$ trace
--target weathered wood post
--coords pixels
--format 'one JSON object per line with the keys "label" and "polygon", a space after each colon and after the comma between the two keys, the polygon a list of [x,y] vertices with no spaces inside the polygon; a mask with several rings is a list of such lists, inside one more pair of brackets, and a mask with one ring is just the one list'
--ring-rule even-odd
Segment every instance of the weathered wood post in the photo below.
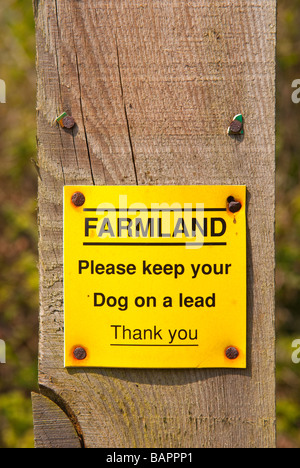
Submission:
{"label": "weathered wood post", "polygon": [[[276,0],[59,0],[34,0],[37,39],[38,119],[40,295],[40,340],[39,375],[40,395],[33,394],[33,405],[36,447],[174,447],[273,447],[275,443],[274,285],[275,63]],[[247,185],[247,369],[176,369],[64,368],[63,242],[63,185]],[[244,137],[228,137],[227,129],[234,115],[240,113],[244,116]],[[55,119],[64,112],[74,117],[76,124],[72,129],[60,126]]]}

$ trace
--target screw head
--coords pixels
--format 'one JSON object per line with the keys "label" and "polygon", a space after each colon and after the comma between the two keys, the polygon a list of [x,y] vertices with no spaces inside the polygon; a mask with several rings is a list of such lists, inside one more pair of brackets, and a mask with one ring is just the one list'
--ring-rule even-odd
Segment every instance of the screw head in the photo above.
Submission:
{"label": "screw head", "polygon": [[75,119],[71,116],[66,116],[62,119],[62,123],[63,127],[67,128],[68,129],[72,129],[75,125]]}
{"label": "screw head", "polygon": [[76,347],[73,352],[73,354],[74,358],[81,361],[82,360],[86,359],[87,355],[87,353],[85,349],[81,347]]}
{"label": "screw head", "polygon": [[71,200],[74,206],[75,205],[77,207],[82,207],[85,202],[85,196],[80,192],[75,192],[72,196]]}
{"label": "screw head", "polygon": [[241,131],[243,127],[243,123],[238,120],[235,120],[231,122],[229,129],[231,134],[238,135]]}
{"label": "screw head", "polygon": [[237,359],[239,355],[239,351],[235,347],[231,346],[225,350],[225,354],[228,359],[233,360]]}
{"label": "screw head", "polygon": [[242,206],[240,202],[234,200],[229,202],[228,208],[231,213],[236,213],[241,210]]}

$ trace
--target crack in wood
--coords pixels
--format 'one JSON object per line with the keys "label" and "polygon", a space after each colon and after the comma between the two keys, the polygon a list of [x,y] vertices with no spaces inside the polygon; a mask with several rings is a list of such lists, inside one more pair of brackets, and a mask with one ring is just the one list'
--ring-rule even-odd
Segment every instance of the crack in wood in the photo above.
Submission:
{"label": "crack in wood", "polygon": [[78,56],[76,49],[75,50],[76,66],[78,79],[79,89],[79,95],[80,107],[82,119],[83,126],[86,144],[88,156],[91,175],[93,185],[95,185],[95,181],[93,171],[91,157],[86,127],[85,123],[85,119],[83,110],[82,95],[82,91],[80,75],[79,67]]}
{"label": "crack in wood", "polygon": [[123,82],[120,64],[119,48],[118,45],[117,34],[115,37],[116,43],[117,61],[119,76],[120,83],[121,93],[123,104],[125,117],[127,128],[127,130],[131,152],[132,159],[135,177],[136,183],[136,185],[139,185],[138,180],[137,171],[134,152],[132,138],[130,128],[129,120],[126,106],[124,94]]}

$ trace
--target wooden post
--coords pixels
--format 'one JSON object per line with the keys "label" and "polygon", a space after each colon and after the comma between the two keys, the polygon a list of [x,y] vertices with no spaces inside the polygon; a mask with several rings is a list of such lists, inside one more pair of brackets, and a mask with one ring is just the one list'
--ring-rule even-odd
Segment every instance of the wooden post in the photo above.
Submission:
{"label": "wooden post", "polygon": [[[275,443],[274,294],[275,56],[276,0],[59,0],[34,0],[37,36],[39,192],[40,260],[40,338],[39,381],[41,394],[57,404],[56,412],[40,398],[34,397],[36,446],[65,446],[63,430],[57,412],[64,412],[72,424],[82,447],[168,447],[273,447]],[[160,184],[247,185],[248,261],[248,364],[247,370],[201,370],[65,369],[63,364],[64,336],[63,309],[63,188],[65,184],[101,185]],[[234,115],[242,113],[245,119],[245,134],[242,139],[227,136],[227,129]],[[64,111],[75,118],[77,126],[70,130],[64,129],[54,121]],[[39,419],[44,410],[45,424]]]}

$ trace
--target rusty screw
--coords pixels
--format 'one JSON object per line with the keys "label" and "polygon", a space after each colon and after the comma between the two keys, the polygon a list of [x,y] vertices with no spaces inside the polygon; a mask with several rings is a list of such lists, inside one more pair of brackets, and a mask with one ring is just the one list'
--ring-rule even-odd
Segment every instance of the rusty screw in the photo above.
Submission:
{"label": "rusty screw", "polygon": [[85,196],[80,192],[75,192],[72,196],[71,200],[74,206],[75,205],[77,207],[82,207],[85,202]]}
{"label": "rusty screw", "polygon": [[226,357],[231,360],[233,360],[237,359],[239,355],[239,351],[234,347],[230,346],[225,351]]}
{"label": "rusty screw", "polygon": [[64,111],[61,115],[56,118],[56,122],[59,123],[62,128],[71,129],[75,126],[75,119],[71,116],[70,116],[65,112]]}
{"label": "rusty screw", "polygon": [[235,200],[234,197],[230,196],[227,200],[228,204],[228,208],[231,213],[236,213],[241,210],[242,206],[242,204],[238,201]]}
{"label": "rusty screw", "polygon": [[239,121],[239,120],[235,120],[231,122],[229,129],[230,133],[234,135],[239,135],[242,130],[243,126],[242,122]]}
{"label": "rusty screw", "polygon": [[87,353],[85,349],[81,347],[78,347],[74,349],[73,354],[74,358],[81,361],[82,360],[86,359],[87,355]]}
{"label": "rusty screw", "polygon": [[71,116],[66,115],[62,120],[62,126],[68,129],[72,129],[75,125],[75,119]]}

